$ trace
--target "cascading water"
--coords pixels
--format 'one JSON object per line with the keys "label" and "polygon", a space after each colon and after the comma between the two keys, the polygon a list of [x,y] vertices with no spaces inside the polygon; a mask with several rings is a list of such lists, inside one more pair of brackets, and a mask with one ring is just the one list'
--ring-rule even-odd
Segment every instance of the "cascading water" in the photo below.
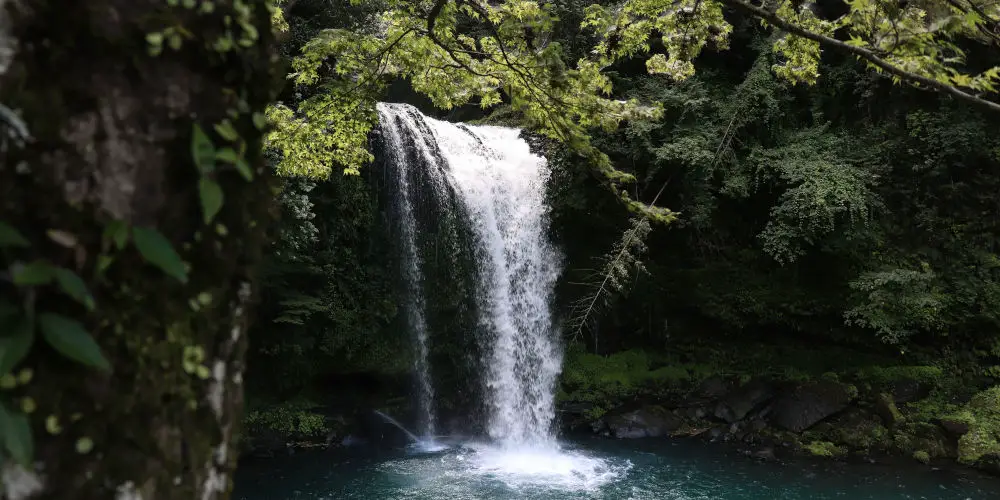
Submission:
{"label": "cascading water", "polygon": [[[417,164],[409,155],[416,154],[423,159],[430,159],[436,163],[426,141],[428,133],[420,133],[418,123],[419,115],[412,109],[379,103],[378,108],[381,125],[387,140],[385,151],[396,168],[399,222],[403,251],[403,274],[407,291],[404,305],[409,326],[412,330],[416,348],[414,365],[419,391],[419,414],[418,431],[429,441],[435,436],[434,391],[430,373],[428,328],[425,313],[426,306],[422,286],[421,258],[417,249],[415,212],[411,182],[414,176],[410,166]],[[431,167],[432,172],[439,170]]]}
{"label": "cascading water", "polygon": [[479,263],[480,295],[483,334],[489,343],[486,380],[489,414],[488,431],[491,438],[505,447],[541,446],[554,444],[551,426],[554,419],[554,390],[561,364],[561,353],[557,344],[550,309],[551,297],[560,266],[560,257],[548,240],[548,209],[544,202],[545,187],[549,171],[544,158],[534,155],[515,129],[485,126],[473,127],[428,120],[448,167],[448,177],[466,209],[477,240],[477,259]]}
{"label": "cascading water", "polygon": [[[532,153],[515,128],[459,125],[425,117],[410,105],[378,104],[387,158],[394,164],[399,190],[396,203],[403,213],[401,222],[408,289],[412,297],[408,297],[408,313],[415,335],[418,358],[416,370],[421,382],[423,399],[433,397],[428,364],[428,330],[422,311],[427,306],[419,286],[421,261],[416,242],[411,187],[415,166],[432,170],[423,177],[432,183],[432,191],[439,200],[458,198],[451,209],[460,211],[475,240],[469,249],[475,259],[479,321],[474,332],[482,347],[487,430],[491,443],[485,445],[465,444],[477,452],[469,462],[470,470],[520,482],[526,478],[553,484],[576,484],[587,489],[618,475],[620,470],[611,470],[600,460],[561,450],[553,433],[555,387],[561,366],[561,350],[551,311],[552,296],[562,259],[548,239],[548,211],[544,197],[549,170],[545,159]],[[430,408],[430,400],[421,406]]]}

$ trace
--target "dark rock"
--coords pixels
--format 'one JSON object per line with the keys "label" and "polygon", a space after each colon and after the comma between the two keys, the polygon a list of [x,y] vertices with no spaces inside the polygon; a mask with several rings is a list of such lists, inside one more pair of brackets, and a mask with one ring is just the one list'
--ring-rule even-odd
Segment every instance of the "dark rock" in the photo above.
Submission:
{"label": "dark rock", "polygon": [[685,418],[692,419],[703,419],[707,415],[707,411],[702,407],[689,407],[678,410],[679,414],[683,415]]}
{"label": "dark rock", "polygon": [[941,427],[952,437],[959,438],[969,432],[969,423],[965,421],[945,418],[938,422]]}
{"label": "dark rock", "polygon": [[766,461],[772,461],[776,460],[776,456],[772,447],[765,447],[751,453],[751,457],[759,460]]}
{"label": "dark rock", "polygon": [[994,453],[981,456],[975,463],[975,467],[990,474],[1000,476],[1000,454]]}
{"label": "dark rock", "polygon": [[742,419],[753,410],[760,407],[772,399],[774,392],[773,386],[763,381],[757,380],[752,380],[724,397],[717,405],[713,414],[717,418],[729,423],[736,422]]}
{"label": "dark rock", "polygon": [[684,423],[682,418],[660,407],[651,406],[607,417],[605,421],[610,432],[615,438],[636,438],[665,436],[681,427]]}
{"label": "dark rock", "polygon": [[718,399],[726,395],[731,389],[732,384],[722,377],[720,376],[712,376],[703,380],[696,391],[696,395],[703,398]]}
{"label": "dark rock", "polygon": [[890,442],[890,432],[882,423],[879,417],[859,408],[852,407],[827,424],[820,424],[809,432],[820,431],[820,427],[828,427],[822,433],[824,438],[839,445],[845,445],[851,449],[869,452],[875,450],[883,450],[888,449]]}
{"label": "dark rock", "polygon": [[755,432],[760,432],[767,427],[767,423],[763,420],[758,419],[751,422],[749,427],[750,431]]}
{"label": "dark rock", "polygon": [[706,433],[706,437],[711,441],[716,441],[726,435],[726,429],[721,426],[714,426]]}
{"label": "dark rock", "polygon": [[895,402],[903,403],[920,400],[925,398],[929,395],[931,388],[927,385],[912,379],[902,379],[893,382],[891,385],[891,394]]}
{"label": "dark rock", "polygon": [[789,392],[779,397],[772,406],[771,421],[780,428],[795,432],[802,432],[823,420],[846,409],[853,398],[851,391],[843,384],[828,380],[822,380],[801,385]]}
{"label": "dark rock", "polygon": [[893,431],[892,442],[894,447],[903,454],[912,454],[918,451],[925,452],[929,458],[957,458],[958,453],[956,440],[946,435],[939,426],[926,422],[900,422]]}
{"label": "dark rock", "polygon": [[882,420],[885,426],[890,428],[903,418],[897,407],[894,399],[890,394],[882,393],[874,400],[873,408]]}

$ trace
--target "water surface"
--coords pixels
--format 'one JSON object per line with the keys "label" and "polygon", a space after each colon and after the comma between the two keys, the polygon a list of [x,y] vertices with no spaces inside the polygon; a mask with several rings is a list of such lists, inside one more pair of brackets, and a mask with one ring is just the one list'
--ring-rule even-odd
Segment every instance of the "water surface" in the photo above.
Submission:
{"label": "water surface", "polygon": [[560,452],[542,449],[512,452],[473,444],[453,447],[436,453],[339,451],[309,453],[242,464],[232,499],[239,500],[450,499],[532,499],[683,500],[870,499],[987,500],[1000,498],[1000,479],[963,471],[922,466],[847,464],[808,460],[791,463],[763,463],[746,458],[734,450],[688,441],[649,440],[629,441],[592,440],[563,445]]}

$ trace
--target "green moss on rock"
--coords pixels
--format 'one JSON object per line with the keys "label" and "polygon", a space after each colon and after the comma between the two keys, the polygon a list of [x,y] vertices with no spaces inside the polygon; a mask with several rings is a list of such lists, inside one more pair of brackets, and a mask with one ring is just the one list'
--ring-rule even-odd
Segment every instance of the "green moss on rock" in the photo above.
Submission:
{"label": "green moss on rock", "polygon": [[863,368],[857,371],[858,380],[878,385],[890,383],[903,380],[911,380],[933,386],[938,384],[943,376],[943,372],[940,368],[935,366],[918,365],[916,366],[876,366]]}
{"label": "green moss on rock", "polygon": [[847,454],[847,449],[828,441],[812,441],[803,445],[803,449],[815,456],[831,458],[836,457],[841,457]]}
{"label": "green moss on rock", "polygon": [[931,459],[931,458],[928,452],[921,450],[919,450],[914,452],[912,456],[915,460],[924,464],[929,464]]}
{"label": "green moss on rock", "polygon": [[1000,386],[994,386],[975,395],[958,415],[963,418],[969,426],[969,431],[959,439],[958,448],[959,461],[966,464],[973,464],[985,455],[994,454],[1000,454]]}

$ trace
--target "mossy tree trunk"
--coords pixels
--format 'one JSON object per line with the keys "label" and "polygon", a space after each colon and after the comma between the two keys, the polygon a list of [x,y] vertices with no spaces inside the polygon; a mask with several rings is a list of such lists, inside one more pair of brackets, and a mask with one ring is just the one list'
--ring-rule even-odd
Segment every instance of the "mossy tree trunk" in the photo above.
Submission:
{"label": "mossy tree trunk", "polygon": [[[260,153],[262,112],[275,86],[270,15],[266,0],[0,0],[0,103],[21,116],[0,121],[0,220],[25,235],[31,246],[1,249],[0,299],[79,320],[113,367],[105,373],[72,361],[36,334],[28,355],[7,375],[0,401],[29,420],[35,454],[27,467],[5,460],[2,477],[7,498],[73,498],[212,499],[228,497],[236,458],[235,443],[241,412],[246,329],[254,290],[252,272],[260,256],[273,196]],[[54,286],[14,287],[14,268],[39,258],[82,277],[97,304],[91,312]],[[136,227],[164,234],[186,268],[186,281],[170,275],[136,241]],[[191,145],[195,124],[205,130],[216,151],[229,147],[247,162],[195,160]],[[221,210],[209,223],[204,220],[200,181],[217,183],[223,194]],[[123,246],[102,234],[122,223],[132,231]],[[23,121],[31,137],[19,144],[17,121]]]}

